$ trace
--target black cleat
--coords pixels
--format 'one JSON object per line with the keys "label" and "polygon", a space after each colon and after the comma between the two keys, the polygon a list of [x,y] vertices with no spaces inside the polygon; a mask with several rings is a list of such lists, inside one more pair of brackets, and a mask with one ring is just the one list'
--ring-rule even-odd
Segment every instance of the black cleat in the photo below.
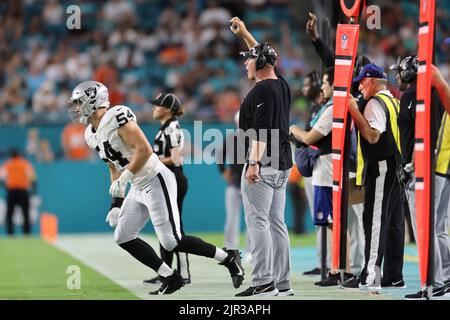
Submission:
{"label": "black cleat", "polygon": [[304,275],[310,276],[321,275],[321,269],[319,268],[315,268],[309,271],[303,272],[303,276]]}
{"label": "black cleat", "polygon": [[240,254],[238,250],[233,250],[224,248],[223,250],[227,252],[228,254],[227,258],[221,263],[218,264],[223,265],[228,268],[229,271],[232,279],[232,281],[234,288],[239,288],[242,283],[244,279],[244,270],[241,263],[241,259]]}
{"label": "black cleat", "polygon": [[161,277],[159,276],[157,276],[153,278],[148,280],[143,280],[143,284],[148,285],[162,284]]}
{"label": "black cleat", "polygon": [[234,296],[238,297],[261,296],[277,296],[279,293],[278,289],[275,287],[274,282],[271,282],[271,283],[264,285],[254,287],[250,287],[244,291],[239,293]]}
{"label": "black cleat", "polygon": [[148,293],[151,295],[161,295],[170,294],[180,289],[184,284],[183,277],[182,279],[181,275],[176,272],[174,272],[171,276],[167,277],[160,277],[162,281],[162,285],[161,286],[158,290],[151,292]]}

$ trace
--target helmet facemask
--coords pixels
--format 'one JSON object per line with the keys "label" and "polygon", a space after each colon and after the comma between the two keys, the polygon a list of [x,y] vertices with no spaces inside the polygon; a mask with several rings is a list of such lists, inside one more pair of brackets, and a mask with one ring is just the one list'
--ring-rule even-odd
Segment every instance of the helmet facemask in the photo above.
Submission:
{"label": "helmet facemask", "polygon": [[87,113],[84,107],[84,103],[87,101],[82,102],[82,97],[81,97],[77,99],[69,99],[68,104],[68,113],[69,117],[73,123],[81,123],[85,125],[87,124],[87,119],[88,119],[90,115],[87,115]]}

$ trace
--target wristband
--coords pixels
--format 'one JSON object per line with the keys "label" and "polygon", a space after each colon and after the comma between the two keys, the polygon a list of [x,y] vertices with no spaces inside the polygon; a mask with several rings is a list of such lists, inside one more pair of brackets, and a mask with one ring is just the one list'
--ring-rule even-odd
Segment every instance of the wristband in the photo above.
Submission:
{"label": "wristband", "polygon": [[115,207],[120,208],[124,200],[124,198],[118,197],[114,197],[113,196],[111,205],[110,209],[111,209]]}
{"label": "wristband", "polygon": [[122,181],[128,182],[131,181],[134,176],[134,175],[130,170],[126,169],[122,172],[122,173],[119,179]]}

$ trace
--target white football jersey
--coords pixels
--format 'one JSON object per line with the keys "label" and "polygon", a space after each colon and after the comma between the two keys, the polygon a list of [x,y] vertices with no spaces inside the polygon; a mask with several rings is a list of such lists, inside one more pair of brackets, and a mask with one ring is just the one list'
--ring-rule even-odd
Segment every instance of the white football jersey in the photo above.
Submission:
{"label": "white football jersey", "polygon": [[[96,131],[90,124],[85,131],[85,139],[89,147],[96,150],[99,156],[103,161],[112,163],[115,167],[117,171],[122,172],[126,169],[133,156],[133,150],[127,145],[123,141],[118,134],[118,129],[129,121],[137,121],[135,115],[127,106],[120,105],[109,108],[102,118]],[[158,160],[159,164],[154,162],[156,157],[151,157],[147,163],[135,175],[131,184],[140,189],[145,188],[159,171],[158,167],[163,164]]]}

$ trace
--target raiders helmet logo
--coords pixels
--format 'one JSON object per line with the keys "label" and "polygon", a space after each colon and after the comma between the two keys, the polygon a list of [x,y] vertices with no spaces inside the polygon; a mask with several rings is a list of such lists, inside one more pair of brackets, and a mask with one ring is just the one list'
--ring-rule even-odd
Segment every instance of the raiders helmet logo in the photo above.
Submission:
{"label": "raiders helmet logo", "polygon": [[96,97],[97,91],[98,90],[94,87],[90,87],[85,90],[86,95],[90,98],[92,99]]}

